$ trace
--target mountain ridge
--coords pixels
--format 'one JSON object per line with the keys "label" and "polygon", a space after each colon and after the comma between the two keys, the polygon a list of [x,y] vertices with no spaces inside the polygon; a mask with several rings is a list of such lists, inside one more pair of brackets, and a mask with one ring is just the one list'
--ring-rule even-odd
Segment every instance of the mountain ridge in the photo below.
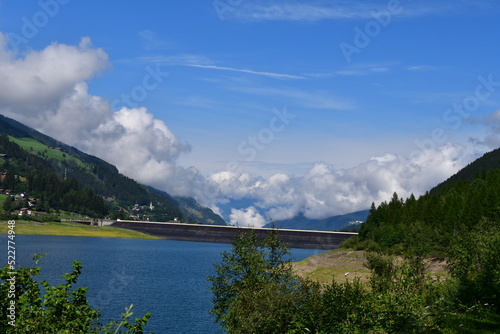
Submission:
{"label": "mountain ridge", "polygon": [[475,160],[444,181],[440,183],[428,191],[431,195],[439,192],[443,190],[447,185],[451,184],[455,184],[460,181],[471,181],[480,174],[489,171],[487,170],[495,169],[500,167],[500,147],[484,154],[480,157]]}
{"label": "mountain ridge", "polygon": [[401,198],[395,193],[390,201],[381,203],[377,208],[373,203],[368,218],[359,231],[359,239],[367,249],[375,247],[381,250],[392,252],[401,252],[411,248],[419,247],[419,251],[437,255],[447,254],[447,245],[452,244],[456,238],[468,236],[471,232],[494,230],[500,219],[500,153],[500,149],[496,149],[485,154],[468,165],[418,198],[412,195],[406,199]]}

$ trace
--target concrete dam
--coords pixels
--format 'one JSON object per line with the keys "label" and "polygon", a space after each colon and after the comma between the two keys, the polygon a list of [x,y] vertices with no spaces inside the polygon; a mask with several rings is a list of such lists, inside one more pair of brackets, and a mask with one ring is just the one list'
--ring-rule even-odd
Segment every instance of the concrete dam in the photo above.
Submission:
{"label": "concrete dam", "polygon": [[[135,230],[169,240],[188,241],[219,243],[232,243],[234,237],[239,233],[252,229],[247,227],[204,225],[172,223],[144,222],[120,220],[111,224],[111,226]],[[341,242],[353,236],[358,235],[356,233],[296,230],[278,229],[278,236],[291,248],[327,250],[338,248]],[[259,237],[264,237],[271,230],[263,228],[256,228],[254,229]]]}

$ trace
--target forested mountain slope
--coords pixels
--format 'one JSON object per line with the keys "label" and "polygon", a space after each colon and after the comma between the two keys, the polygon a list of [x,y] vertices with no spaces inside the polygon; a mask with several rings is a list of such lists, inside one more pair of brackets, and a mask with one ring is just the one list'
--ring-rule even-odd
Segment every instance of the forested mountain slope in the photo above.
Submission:
{"label": "forested mountain slope", "polygon": [[486,226],[498,225],[500,221],[500,150],[495,150],[478,159],[424,195],[417,199],[412,195],[405,200],[401,198],[395,193],[391,201],[381,203],[378,207],[372,206],[369,216],[359,232],[359,239],[366,243],[375,242],[379,248],[396,251],[400,251],[412,246],[418,246],[430,252],[444,253],[447,247],[459,236]]}
{"label": "forested mountain slope", "polygon": [[[5,116],[0,115],[0,132],[1,138],[0,154],[8,154],[2,160],[1,171],[9,175],[18,175],[17,179],[7,187],[13,190],[35,191],[33,196],[48,197],[54,196],[55,190],[67,187],[73,190],[78,189],[86,189],[88,194],[93,193],[104,199],[106,210],[99,210],[92,215],[102,216],[106,212],[112,212],[116,217],[127,218],[130,214],[139,218],[161,221],[168,221],[176,218],[180,221],[192,223],[208,223],[215,220],[211,216],[209,222],[204,215],[199,214],[193,215],[185,206],[181,209],[176,201],[168,193],[155,191],[119,173],[117,168],[101,159],[84,153],[75,148],[58,141]],[[63,208],[68,210],[69,205],[61,206],[60,200],[49,202],[54,209]],[[37,193],[33,187],[33,183],[43,179],[47,180]],[[78,196],[71,201],[79,201],[82,196]],[[60,186],[55,185],[59,182]]]}
{"label": "forested mountain slope", "polygon": [[477,176],[483,173],[493,169],[500,168],[500,148],[484,154],[481,158],[474,161],[446,180],[435,187],[429,191],[432,195],[439,192],[448,185],[457,183],[458,181],[473,180]]}

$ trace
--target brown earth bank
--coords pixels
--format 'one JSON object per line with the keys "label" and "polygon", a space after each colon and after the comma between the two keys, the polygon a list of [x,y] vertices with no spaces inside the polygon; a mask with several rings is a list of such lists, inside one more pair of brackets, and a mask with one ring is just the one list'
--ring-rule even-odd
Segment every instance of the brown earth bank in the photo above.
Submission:
{"label": "brown earth bank", "polygon": [[[299,262],[292,263],[293,268],[299,276],[317,281],[324,284],[329,284],[334,280],[339,283],[345,282],[347,280],[351,281],[357,278],[362,282],[366,282],[370,279],[371,273],[365,266],[366,260],[366,252],[342,248],[314,255]],[[433,277],[446,278],[447,274],[446,265],[446,261],[431,258],[425,260],[427,272]],[[402,263],[402,257],[395,257],[395,264]]]}

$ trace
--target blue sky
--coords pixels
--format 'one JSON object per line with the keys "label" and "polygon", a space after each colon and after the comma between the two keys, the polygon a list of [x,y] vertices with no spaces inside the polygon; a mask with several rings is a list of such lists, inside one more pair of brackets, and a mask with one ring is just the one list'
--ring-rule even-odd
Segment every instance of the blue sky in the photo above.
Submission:
{"label": "blue sky", "polygon": [[[5,68],[20,68],[8,78],[36,77],[22,71],[20,60],[48,59],[50,44],[59,46],[54,56],[91,55],[67,64],[76,74],[63,83],[68,89],[78,87],[87,100],[84,106],[78,106],[81,129],[74,125],[71,134],[60,133],[40,122],[63,112],[68,91],[63,89],[41,110],[27,109],[13,102],[0,103],[4,113],[116,164],[121,171],[143,182],[158,185],[168,191],[193,196],[216,210],[220,202],[246,197],[255,198],[253,207],[235,209],[232,220],[249,218],[257,225],[271,213],[277,217],[315,211],[327,215],[361,208],[397,190],[405,194],[422,192],[453,173],[474,158],[500,144],[496,112],[500,110],[500,4],[496,1],[362,1],[228,1],[119,1],[42,0],[0,3],[0,30],[6,39],[4,48],[10,59]],[[129,159],[144,147],[151,147],[135,165],[122,160],[127,151],[121,148],[115,157],[109,147],[85,142],[77,133],[111,133],[111,117],[116,130],[136,118],[135,126],[145,119],[161,122],[160,136],[151,138],[136,131]],[[305,186],[314,182],[305,181],[312,172],[332,176],[331,192]],[[196,185],[219,187],[217,200],[191,190]],[[397,174],[381,180],[367,167],[370,162],[378,162],[377,171]],[[53,60],[48,66],[52,79],[67,69]],[[369,188],[373,195],[361,199],[351,194],[361,193]],[[279,178],[281,192],[269,193]],[[444,149],[455,150],[447,159],[442,159]],[[188,181],[178,185],[166,180],[174,178]],[[171,146],[156,149],[159,140]],[[147,170],[150,162],[163,168]],[[130,137],[121,136],[121,143],[130,143]],[[111,105],[112,111],[105,111],[102,103]],[[135,112],[116,113],[124,107]],[[342,192],[342,199],[330,201]],[[294,194],[287,202],[285,194]],[[307,193],[306,199],[297,192]]]}

